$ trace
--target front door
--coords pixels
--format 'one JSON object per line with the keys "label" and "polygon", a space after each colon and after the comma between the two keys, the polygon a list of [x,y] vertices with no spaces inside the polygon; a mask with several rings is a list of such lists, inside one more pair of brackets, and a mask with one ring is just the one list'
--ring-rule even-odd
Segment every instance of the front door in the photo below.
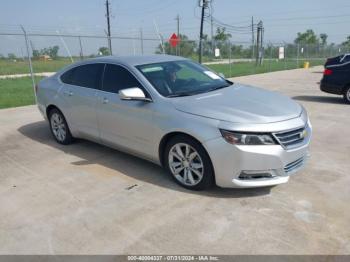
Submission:
{"label": "front door", "polygon": [[139,81],[125,68],[119,65],[107,64],[105,68],[103,79],[102,90],[99,92],[97,106],[97,116],[100,130],[101,140],[105,143],[124,148],[147,157],[152,157],[153,131],[154,130],[152,121],[153,115],[153,103],[141,101],[131,101],[121,100],[118,94],[118,90],[135,87],[139,87],[145,91]]}

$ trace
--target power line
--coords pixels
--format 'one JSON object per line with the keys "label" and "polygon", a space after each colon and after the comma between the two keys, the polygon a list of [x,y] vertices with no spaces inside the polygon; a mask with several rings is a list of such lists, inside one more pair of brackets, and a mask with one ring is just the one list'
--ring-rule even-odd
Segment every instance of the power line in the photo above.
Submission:
{"label": "power line", "polygon": [[216,23],[232,29],[236,29],[237,30],[250,28],[251,26],[248,24],[244,26],[236,26],[229,24],[225,23],[214,17],[213,18],[214,22]]}

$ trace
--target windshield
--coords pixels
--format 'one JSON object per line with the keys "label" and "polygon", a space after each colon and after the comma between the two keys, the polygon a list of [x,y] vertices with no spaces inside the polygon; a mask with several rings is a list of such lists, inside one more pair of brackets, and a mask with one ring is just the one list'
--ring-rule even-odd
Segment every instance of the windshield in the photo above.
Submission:
{"label": "windshield", "polygon": [[169,61],[171,62],[166,62],[142,65],[137,67],[142,73],[156,89],[160,94],[166,97],[173,97],[195,95],[195,94],[204,93],[226,87],[230,86],[232,83],[228,81],[206,68],[196,63],[189,61]]}

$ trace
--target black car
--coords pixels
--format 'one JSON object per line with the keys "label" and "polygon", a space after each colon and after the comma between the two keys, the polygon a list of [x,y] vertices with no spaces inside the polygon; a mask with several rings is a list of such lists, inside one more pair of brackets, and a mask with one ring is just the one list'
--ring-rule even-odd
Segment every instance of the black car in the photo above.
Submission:
{"label": "black car", "polygon": [[324,75],[321,81],[320,89],[325,92],[334,94],[343,95],[345,102],[350,103],[350,54],[346,54],[344,55],[328,59],[325,65]]}

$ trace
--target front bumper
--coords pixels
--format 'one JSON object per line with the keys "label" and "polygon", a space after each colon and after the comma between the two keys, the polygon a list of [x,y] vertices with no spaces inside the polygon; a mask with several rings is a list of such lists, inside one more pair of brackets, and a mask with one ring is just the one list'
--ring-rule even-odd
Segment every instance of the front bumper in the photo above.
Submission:
{"label": "front bumper", "polygon": [[204,145],[211,158],[215,173],[216,184],[220,187],[227,188],[248,188],[270,186],[276,185],[288,182],[290,176],[301,170],[304,167],[309,155],[308,150],[311,137],[311,126],[307,126],[308,135],[304,139],[302,143],[296,147],[288,150],[280,145],[263,145],[257,146],[243,145],[233,145],[226,142],[222,137],[207,141]]}

